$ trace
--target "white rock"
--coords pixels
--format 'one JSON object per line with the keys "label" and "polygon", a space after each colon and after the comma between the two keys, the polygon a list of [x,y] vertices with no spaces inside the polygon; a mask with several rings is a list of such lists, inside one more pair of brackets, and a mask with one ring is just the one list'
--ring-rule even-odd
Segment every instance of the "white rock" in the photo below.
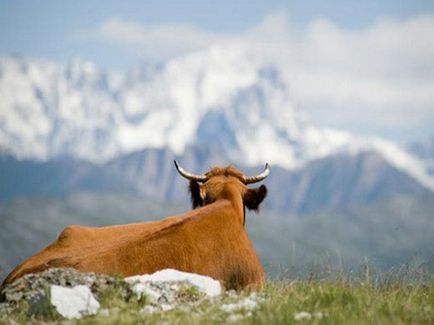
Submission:
{"label": "white rock", "polygon": [[146,305],[148,306],[143,307],[140,312],[146,314],[153,314],[159,311],[160,310],[156,307],[150,305]]}
{"label": "white rock", "polygon": [[176,306],[169,304],[161,304],[160,307],[162,311],[168,311],[174,309]]}
{"label": "white rock", "polygon": [[174,282],[185,281],[189,283],[200,291],[204,293],[209,297],[214,297],[220,295],[222,291],[222,288],[220,282],[209,277],[192,273],[182,272],[177,270],[171,269],[165,269],[149,275],[142,275],[129,277],[125,279],[129,283],[133,284],[133,290],[138,294],[147,294],[146,290],[147,286],[143,284],[146,284],[148,282]]}
{"label": "white rock", "polygon": [[243,310],[248,312],[252,311],[258,307],[257,297],[256,294],[251,294],[250,296],[239,301],[235,303],[228,304],[224,304],[219,308],[225,312],[229,313],[236,312]]}
{"label": "white rock", "polygon": [[298,321],[305,320],[311,320],[312,318],[312,314],[302,311],[304,312],[299,312],[294,314],[294,320]]}
{"label": "white rock", "polygon": [[96,314],[101,305],[98,302],[94,297],[88,287],[84,285],[80,285],[69,288],[55,285],[51,285],[50,289],[51,303],[62,316],[69,319],[80,318],[84,315],[91,315]]}
{"label": "white rock", "polygon": [[110,315],[110,311],[107,309],[101,309],[98,314],[100,315],[98,316],[107,317]]}
{"label": "white rock", "polygon": [[240,314],[232,314],[225,320],[229,323],[237,322],[243,319],[244,317],[244,315]]}
{"label": "white rock", "polygon": [[322,319],[324,316],[325,315],[321,312],[315,312],[314,314],[315,318]]}
{"label": "white rock", "polygon": [[146,283],[136,283],[133,287],[133,291],[138,295],[146,295],[150,300],[152,302],[156,303],[161,296],[162,296],[162,292],[157,292],[159,291],[155,290],[150,286]]}

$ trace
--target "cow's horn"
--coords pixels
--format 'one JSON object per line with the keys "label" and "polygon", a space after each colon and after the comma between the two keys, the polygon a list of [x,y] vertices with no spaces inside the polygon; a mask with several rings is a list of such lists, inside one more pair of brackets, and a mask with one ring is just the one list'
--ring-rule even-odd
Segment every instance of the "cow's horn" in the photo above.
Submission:
{"label": "cow's horn", "polygon": [[175,159],[174,161],[175,165],[177,170],[180,175],[187,179],[201,182],[205,182],[207,179],[208,178],[204,175],[196,175],[188,172],[183,169]]}
{"label": "cow's horn", "polygon": [[263,172],[255,176],[243,176],[243,182],[246,184],[250,184],[255,183],[261,181],[267,177],[269,175],[270,171],[269,165],[270,164],[266,163]]}

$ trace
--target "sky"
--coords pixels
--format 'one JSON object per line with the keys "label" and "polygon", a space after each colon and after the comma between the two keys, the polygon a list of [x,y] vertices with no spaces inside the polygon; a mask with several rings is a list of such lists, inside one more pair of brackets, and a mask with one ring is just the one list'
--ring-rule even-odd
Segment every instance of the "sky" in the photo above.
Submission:
{"label": "sky", "polygon": [[203,50],[214,44],[243,44],[274,61],[285,70],[288,76],[295,102],[315,124],[347,130],[356,134],[383,136],[403,143],[433,134],[434,116],[434,1],[389,0],[381,1],[280,1],[276,0],[262,1],[96,1],[6,1],[0,0],[0,55],[18,54],[25,57],[51,60],[64,63],[74,58],[92,61],[102,69],[120,71],[130,68],[144,60],[168,60],[188,52]]}

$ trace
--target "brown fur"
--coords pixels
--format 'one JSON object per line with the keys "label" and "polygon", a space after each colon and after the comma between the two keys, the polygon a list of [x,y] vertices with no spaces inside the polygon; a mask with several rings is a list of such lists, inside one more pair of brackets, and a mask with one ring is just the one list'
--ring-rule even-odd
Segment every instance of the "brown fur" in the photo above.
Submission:
{"label": "brown fur", "polygon": [[28,273],[39,272],[52,267],[73,267],[80,271],[127,276],[149,273],[166,268],[171,268],[210,276],[221,281],[227,288],[242,289],[257,289],[263,286],[264,273],[250,241],[243,227],[245,206],[256,210],[266,194],[265,186],[255,189],[248,189],[241,181],[242,174],[232,166],[222,168],[214,168],[207,173],[208,179],[204,184],[190,184],[192,195],[193,207],[201,207],[181,215],[170,217],[159,221],[102,227],[92,227],[70,226],[64,229],[55,241],[38,253],[17,266],[4,281],[3,285],[10,283]]}

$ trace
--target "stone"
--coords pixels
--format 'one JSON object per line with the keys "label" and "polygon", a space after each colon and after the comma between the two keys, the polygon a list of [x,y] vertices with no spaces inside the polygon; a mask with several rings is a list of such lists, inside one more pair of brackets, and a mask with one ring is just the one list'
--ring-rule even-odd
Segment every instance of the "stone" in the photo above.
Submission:
{"label": "stone", "polygon": [[68,319],[76,319],[86,315],[95,315],[100,307],[99,301],[97,301],[88,287],[84,285],[78,285],[71,288],[64,287],[56,285],[51,285],[50,290],[50,299],[52,304],[56,309],[59,314]]}

